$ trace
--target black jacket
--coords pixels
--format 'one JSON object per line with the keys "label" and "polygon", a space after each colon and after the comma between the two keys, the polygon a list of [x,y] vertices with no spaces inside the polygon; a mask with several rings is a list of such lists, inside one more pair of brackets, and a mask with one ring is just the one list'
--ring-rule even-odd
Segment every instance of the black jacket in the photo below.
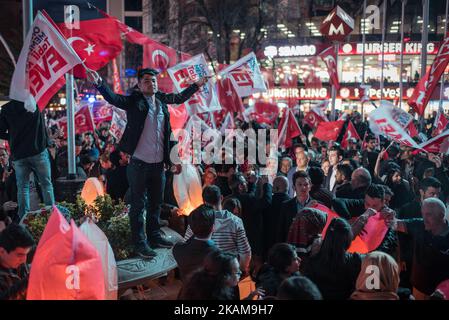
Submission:
{"label": "black jacket", "polygon": [[[128,96],[115,94],[104,81],[97,87],[98,90],[109,103],[117,107],[126,111],[127,115],[127,124],[123,135],[119,145],[120,150],[128,154],[133,155],[139,141],[141,135],[144,128],[145,120],[148,114],[149,105],[145,97],[139,90],[135,90]],[[164,114],[164,163],[170,164],[170,151],[171,147],[170,138],[172,132],[169,119],[170,119],[168,108],[166,104],[181,104],[190,98],[199,88],[196,84],[192,85],[179,94],[167,94],[160,92],[155,93],[156,103],[160,103]]]}
{"label": "black jacket", "polygon": [[278,226],[280,222],[281,212],[281,208],[282,204],[291,199],[287,193],[274,193],[272,197],[272,202],[270,206],[265,209],[264,214],[264,254],[266,255],[270,249],[274,244],[278,242],[282,242],[282,239],[278,239]]}
{"label": "black jacket", "polygon": [[24,107],[24,103],[16,100],[12,100],[3,106],[0,113],[0,138],[9,141],[9,143],[12,155],[12,160],[18,160],[39,154],[47,148],[48,144],[48,136],[46,127],[44,117],[37,107],[35,112],[29,112]]}

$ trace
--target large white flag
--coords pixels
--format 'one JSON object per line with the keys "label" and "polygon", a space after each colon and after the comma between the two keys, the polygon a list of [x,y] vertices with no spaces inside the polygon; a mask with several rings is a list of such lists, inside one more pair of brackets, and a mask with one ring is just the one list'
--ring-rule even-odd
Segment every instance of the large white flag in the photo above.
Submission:
{"label": "large white flag", "polygon": [[267,90],[264,79],[262,74],[254,52],[251,53],[240,59],[238,61],[219,72],[220,77],[229,77],[231,80],[237,93],[241,97],[246,97],[258,92],[266,92]]}
{"label": "large white flag", "polygon": [[369,114],[369,119],[370,129],[377,135],[382,134],[395,141],[402,144],[415,148],[419,148],[418,144],[416,143],[404,129],[403,125],[409,123],[405,116],[401,111],[403,111],[383,101],[380,106]]}
{"label": "large white flag", "polygon": [[[180,92],[189,87],[191,83],[195,82],[206,76],[211,76],[207,63],[203,54],[195,56],[166,70],[173,81],[176,89]],[[210,78],[208,82],[188,100],[185,103],[186,109],[190,115],[207,112],[217,111],[222,110],[215,90],[215,86]]]}
{"label": "large white flag", "polygon": [[47,104],[52,97],[61,87],[65,83],[64,74],[71,70],[75,66],[83,62],[68,43],[55,28],[53,24],[39,11],[25,40],[11,83],[9,97],[25,103],[25,108],[30,111],[34,111],[37,104],[40,110],[44,109]]}

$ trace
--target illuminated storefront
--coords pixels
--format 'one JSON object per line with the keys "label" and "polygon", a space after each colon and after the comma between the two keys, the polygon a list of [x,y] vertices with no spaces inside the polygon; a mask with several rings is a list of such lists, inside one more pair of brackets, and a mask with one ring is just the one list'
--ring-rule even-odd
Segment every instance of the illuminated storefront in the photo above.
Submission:
{"label": "illuminated storefront", "polygon": [[[329,77],[325,65],[317,55],[323,47],[320,43],[315,44],[281,46],[267,45],[264,49],[266,68],[273,70],[273,82],[269,91],[262,97],[282,104],[291,103],[292,99],[296,100],[305,111],[312,105],[316,104],[316,100],[331,99],[331,89],[328,83]],[[364,111],[368,113],[381,98],[380,82],[382,70],[382,50],[384,62],[384,78],[383,99],[390,100],[399,105],[400,93],[400,53],[403,52],[403,68],[402,79],[403,85],[402,106],[405,110],[409,108],[405,101],[411,96],[416,82],[420,77],[421,43],[408,41],[403,46],[398,42],[386,42],[382,48],[381,42],[365,42],[365,83],[371,86],[366,93],[370,102],[364,104]],[[340,110],[361,111],[362,107],[360,100],[364,92],[359,87],[362,81],[363,55],[363,44],[356,42],[342,43],[339,48],[338,63],[338,70],[341,87],[337,93],[336,108]],[[441,42],[428,42],[427,47],[427,63],[429,68],[438,50]],[[434,93],[425,114],[430,113],[438,108],[440,91],[438,87]],[[449,110],[449,83],[446,83],[443,96],[444,102],[443,107]],[[322,81],[311,83],[307,83],[311,76]]]}

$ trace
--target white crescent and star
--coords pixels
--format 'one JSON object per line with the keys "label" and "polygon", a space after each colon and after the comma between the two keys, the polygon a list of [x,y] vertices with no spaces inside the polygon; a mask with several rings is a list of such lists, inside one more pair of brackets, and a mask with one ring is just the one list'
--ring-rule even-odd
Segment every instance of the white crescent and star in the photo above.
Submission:
{"label": "white crescent and star", "polygon": [[[70,37],[72,38],[68,38],[67,41],[69,44],[73,46],[73,43],[76,41],[86,42],[86,40],[80,37]],[[89,57],[94,51],[95,44],[92,44],[88,42],[88,43],[87,47],[82,50],[84,50],[88,53]],[[84,63],[86,59],[84,59],[83,61]]]}

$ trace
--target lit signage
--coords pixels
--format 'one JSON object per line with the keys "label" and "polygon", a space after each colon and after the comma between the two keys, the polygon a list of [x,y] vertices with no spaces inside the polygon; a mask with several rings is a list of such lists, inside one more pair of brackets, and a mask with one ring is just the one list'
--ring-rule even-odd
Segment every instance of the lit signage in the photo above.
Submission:
{"label": "lit signage", "polygon": [[[266,92],[262,93],[262,97],[266,99],[272,98],[277,99],[288,99],[288,98],[300,100],[308,100],[325,99],[329,98],[329,92],[328,88],[273,88],[275,89],[270,89]],[[256,99],[260,97],[260,94],[255,94],[252,96]]]}
{"label": "lit signage", "polygon": [[[365,55],[373,55],[382,54],[382,50],[386,54],[400,54],[403,49],[403,54],[421,54],[422,45],[418,42],[406,42],[402,49],[402,46],[400,42],[384,43],[383,48],[381,42],[370,42],[365,44]],[[340,47],[339,55],[362,55],[363,51],[363,43],[346,43]],[[427,54],[437,54],[440,44],[437,42],[429,42],[427,45]]]}
{"label": "lit signage", "polygon": [[317,52],[315,45],[298,45],[296,46],[278,46],[280,47],[272,46],[267,46],[264,51],[265,56],[270,57],[282,57],[305,56],[314,56]]}

